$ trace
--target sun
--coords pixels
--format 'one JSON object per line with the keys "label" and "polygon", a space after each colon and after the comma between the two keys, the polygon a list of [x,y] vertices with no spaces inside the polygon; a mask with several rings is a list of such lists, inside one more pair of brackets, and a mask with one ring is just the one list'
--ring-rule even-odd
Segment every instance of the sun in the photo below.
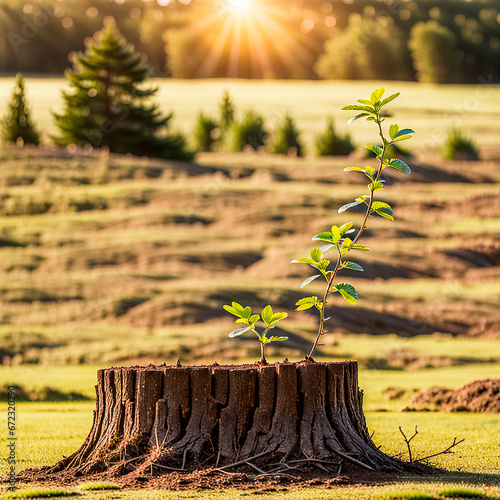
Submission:
{"label": "sun", "polygon": [[242,13],[250,11],[252,8],[252,0],[227,0],[227,5],[230,11],[237,13]]}

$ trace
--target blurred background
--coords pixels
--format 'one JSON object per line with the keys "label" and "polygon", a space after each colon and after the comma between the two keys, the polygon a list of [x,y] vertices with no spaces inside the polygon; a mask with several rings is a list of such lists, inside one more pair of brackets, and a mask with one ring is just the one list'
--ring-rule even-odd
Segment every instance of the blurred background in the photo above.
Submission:
{"label": "blurred background", "polygon": [[0,4],[0,71],[61,74],[68,65],[68,53],[83,49],[87,38],[100,29],[106,16],[114,17],[125,37],[147,56],[155,74],[183,78],[238,77],[242,78],[313,79],[321,78],[402,80],[443,83],[476,83],[481,76],[495,82],[500,78],[500,8],[496,0],[405,0],[275,0],[271,2],[260,0],[38,0],[30,1],[2,0]]}

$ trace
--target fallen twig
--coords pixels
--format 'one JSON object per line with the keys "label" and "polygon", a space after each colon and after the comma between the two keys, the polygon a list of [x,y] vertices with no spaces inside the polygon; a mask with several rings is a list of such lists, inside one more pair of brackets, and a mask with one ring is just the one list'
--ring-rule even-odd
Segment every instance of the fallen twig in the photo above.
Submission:
{"label": "fallen twig", "polygon": [[409,438],[407,438],[402,429],[400,425],[399,430],[402,435],[407,445],[409,456],[409,461],[412,462],[413,462],[411,449],[410,443],[413,438],[418,434],[417,426],[415,426],[415,433]]}
{"label": "fallen twig", "polygon": [[182,468],[176,468],[170,467],[155,463],[153,463],[150,465],[164,470],[186,472],[186,469]]}
{"label": "fallen twig", "polygon": [[416,459],[415,462],[418,462],[441,455],[442,454],[450,453],[450,450],[465,440],[465,438],[460,439],[458,442],[456,437],[455,436],[453,442],[450,446],[444,450],[440,452],[421,458]]}
{"label": "fallen twig", "polygon": [[185,469],[186,460],[187,456],[187,453],[188,449],[186,448],[183,453],[183,459],[181,468],[184,469]]}
{"label": "fallen twig", "polygon": [[267,455],[271,453],[271,451],[267,451],[262,453],[261,453],[240,461],[220,467],[216,468],[216,470],[222,470],[230,468],[236,467],[247,464],[247,462],[249,462]]}
{"label": "fallen twig", "polygon": [[312,458],[308,458],[306,459],[302,459],[292,460],[287,463],[297,463],[314,462],[328,464],[332,465],[336,465],[339,463],[337,462],[333,462],[333,461],[318,459]]}
{"label": "fallen twig", "polygon": [[255,470],[260,474],[267,474],[266,472],[250,462],[247,461],[246,464],[247,465]]}
{"label": "fallen twig", "polygon": [[348,455],[335,449],[332,449],[333,452],[339,456],[354,464],[367,470],[374,471],[374,469],[360,461],[355,459]]}

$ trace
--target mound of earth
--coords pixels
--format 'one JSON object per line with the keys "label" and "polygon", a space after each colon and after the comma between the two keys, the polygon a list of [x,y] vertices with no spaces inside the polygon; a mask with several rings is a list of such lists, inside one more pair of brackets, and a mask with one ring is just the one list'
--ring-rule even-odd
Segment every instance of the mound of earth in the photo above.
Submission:
{"label": "mound of earth", "polygon": [[433,387],[419,394],[404,411],[437,409],[441,411],[452,412],[464,411],[479,412],[500,413],[500,378],[498,379],[489,379],[476,381],[466,385],[464,387],[454,390],[438,387]]}

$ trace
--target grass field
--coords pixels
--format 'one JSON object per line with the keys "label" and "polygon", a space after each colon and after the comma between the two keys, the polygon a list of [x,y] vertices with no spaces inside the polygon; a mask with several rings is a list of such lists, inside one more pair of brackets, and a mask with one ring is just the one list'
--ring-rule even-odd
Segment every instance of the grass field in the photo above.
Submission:
{"label": "grass field", "polygon": [[[401,91],[401,97],[390,107],[402,126],[411,126],[417,131],[411,147],[420,152],[439,149],[444,141],[446,130],[451,127],[459,127],[474,137],[479,144],[488,150],[497,145],[496,129],[500,115],[500,89],[486,78],[474,85],[434,85],[411,82],[331,81],[259,81],[222,79],[198,80],[157,79],[153,83],[159,87],[157,99],[165,113],[174,112],[174,127],[188,133],[192,131],[197,113],[201,111],[217,116],[218,105],[225,90],[229,91],[240,113],[249,108],[254,109],[265,117],[269,128],[273,129],[287,111],[296,118],[299,129],[303,130],[308,152],[312,154],[313,137],[325,126],[327,115],[333,115],[340,130],[345,129],[346,112],[339,111],[343,106],[369,94],[373,89],[385,84],[389,92]],[[62,109],[61,91],[67,86],[63,78],[36,78],[26,77],[26,84],[35,119],[48,140],[48,135],[56,132],[50,112]],[[356,144],[370,143],[374,139],[370,123],[359,123],[350,130]],[[4,109],[14,83],[14,78],[2,78],[0,82],[0,109]]]}
{"label": "grass field", "polygon": [[[349,220],[361,224],[360,213],[338,214],[336,209],[367,190],[361,174],[343,172],[344,167],[367,163],[357,151],[348,158],[301,159],[263,154],[200,154],[195,165],[103,154],[69,153],[54,149],[4,148],[0,150],[0,359],[0,397],[7,385],[18,384],[29,401],[18,404],[20,468],[51,464],[78,448],[91,426],[96,370],[106,366],[175,362],[180,354],[183,364],[254,362],[259,350],[253,338],[228,339],[233,323],[221,306],[234,299],[257,308],[269,303],[291,315],[282,325],[291,340],[269,350],[269,360],[303,359],[316,330],[315,314],[293,312],[295,301],[305,295],[322,293],[315,283],[300,291],[298,285],[308,276],[306,267],[290,265],[290,260],[308,255],[313,234]],[[392,81],[388,89],[403,92],[393,108],[399,124],[416,128],[411,177],[392,175],[382,197],[394,206],[396,222],[372,218],[364,241],[373,251],[356,259],[366,269],[364,274],[343,276],[359,290],[358,307],[337,301],[330,328],[317,359],[325,360],[358,359],[368,425],[376,443],[388,454],[406,450],[397,426],[410,432],[418,424],[414,450],[419,455],[448,446],[455,436],[467,439],[452,455],[439,456],[434,463],[455,472],[432,482],[413,478],[401,484],[307,490],[309,498],[396,498],[398,493],[411,491],[436,495],[446,486],[459,484],[500,499],[500,419],[497,415],[402,411],[417,392],[436,385],[456,388],[478,379],[500,377],[500,202],[500,151],[496,142],[500,131],[500,89],[489,86],[426,86]],[[162,108],[175,111],[175,125],[188,132],[199,109],[214,113],[223,90],[228,87],[240,111],[251,106],[264,114],[271,124],[287,110],[295,115],[309,145],[331,112],[342,129],[347,118],[338,109],[373,89],[379,82],[311,82],[159,81]],[[441,161],[435,151],[441,145],[441,128],[462,123],[484,149],[486,160],[475,163]],[[60,107],[61,79],[26,79],[35,119],[46,137],[54,131],[48,110]],[[74,490],[93,498],[239,498],[252,492],[102,492]],[[356,142],[374,142],[372,130],[364,124],[351,128]],[[257,492],[272,499],[305,497],[303,490],[282,492]],[[0,79],[0,110],[8,98],[13,79]],[[0,453],[3,474],[6,451]]]}

